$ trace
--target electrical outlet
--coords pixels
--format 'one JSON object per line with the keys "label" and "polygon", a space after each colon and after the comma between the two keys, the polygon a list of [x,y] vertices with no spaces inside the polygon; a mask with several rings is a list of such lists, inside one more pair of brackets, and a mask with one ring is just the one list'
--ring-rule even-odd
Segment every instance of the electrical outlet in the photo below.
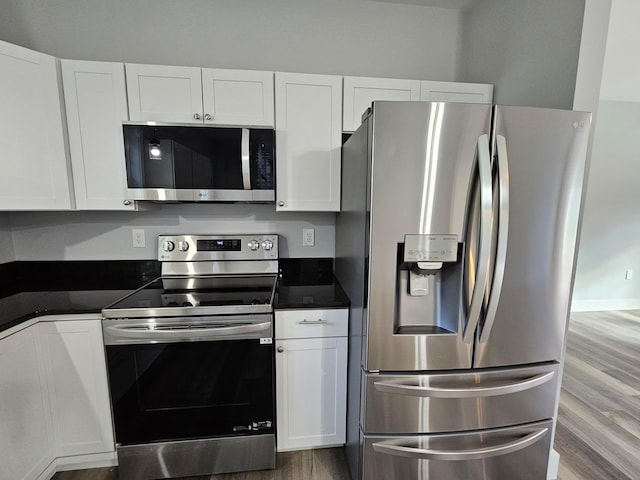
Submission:
{"label": "electrical outlet", "polygon": [[314,246],[315,244],[315,234],[314,229],[303,229],[303,238],[302,245],[305,246]]}
{"label": "electrical outlet", "polygon": [[144,248],[145,246],[145,233],[143,229],[132,229],[132,247],[137,248]]}
{"label": "electrical outlet", "polygon": [[629,269],[627,271],[626,269],[625,278],[627,280],[631,280],[633,276],[633,270]]}

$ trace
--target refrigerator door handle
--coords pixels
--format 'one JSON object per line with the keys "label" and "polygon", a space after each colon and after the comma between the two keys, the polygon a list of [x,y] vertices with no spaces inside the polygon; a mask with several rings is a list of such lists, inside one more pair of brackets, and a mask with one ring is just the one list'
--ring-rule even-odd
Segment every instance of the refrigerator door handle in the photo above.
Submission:
{"label": "refrigerator door handle", "polygon": [[495,318],[503,283],[506,258],[509,216],[509,180],[508,161],[506,141],[505,137],[501,135],[496,135],[497,153],[498,184],[499,186],[498,229],[494,271],[492,284],[487,305],[484,324],[480,336],[480,342],[485,342],[488,340]]}
{"label": "refrigerator door handle", "polygon": [[462,450],[444,450],[419,448],[414,446],[406,446],[388,442],[376,442],[371,445],[376,452],[397,456],[429,460],[442,460],[449,461],[482,459],[509,454],[525,448],[533,444],[544,437],[548,431],[546,427],[530,433],[519,439],[496,446],[484,447]]}
{"label": "refrigerator door handle", "polygon": [[491,242],[492,200],[491,155],[490,157],[488,134],[478,137],[477,148],[477,153],[479,176],[480,202],[480,226],[477,271],[467,317],[467,322],[463,334],[463,342],[472,344],[482,310],[484,295],[488,279]]}
{"label": "refrigerator door handle", "polygon": [[484,387],[433,387],[382,381],[374,382],[374,386],[376,390],[388,393],[410,396],[437,398],[473,398],[494,396],[512,394],[533,388],[549,381],[554,375],[553,371],[522,379],[516,382],[510,381],[501,384]]}

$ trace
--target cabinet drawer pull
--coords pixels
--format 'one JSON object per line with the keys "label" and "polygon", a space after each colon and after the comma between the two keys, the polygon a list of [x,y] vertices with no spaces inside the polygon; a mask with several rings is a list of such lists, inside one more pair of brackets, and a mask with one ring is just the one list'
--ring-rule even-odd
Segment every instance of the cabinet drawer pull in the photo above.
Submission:
{"label": "cabinet drawer pull", "polygon": [[281,346],[278,346],[277,348],[277,352],[282,353],[284,350],[285,349]]}
{"label": "cabinet drawer pull", "polygon": [[195,120],[199,120],[201,119],[201,115],[198,113],[194,113],[193,117]]}
{"label": "cabinet drawer pull", "polygon": [[305,319],[296,323],[303,325],[324,325],[330,323],[327,321],[322,319],[314,320],[309,320]]}

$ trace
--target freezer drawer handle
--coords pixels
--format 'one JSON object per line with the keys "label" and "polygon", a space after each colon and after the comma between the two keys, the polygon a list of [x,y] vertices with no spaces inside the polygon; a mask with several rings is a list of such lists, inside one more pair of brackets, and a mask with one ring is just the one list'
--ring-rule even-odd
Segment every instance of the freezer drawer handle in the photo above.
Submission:
{"label": "freezer drawer handle", "polygon": [[495,385],[484,387],[457,388],[437,387],[410,385],[400,383],[379,381],[373,383],[376,390],[388,393],[413,396],[437,398],[471,398],[495,396],[515,393],[529,389],[547,382],[555,375],[553,371],[522,379],[524,380],[516,382],[511,382],[500,385]]}
{"label": "freezer drawer handle", "polygon": [[483,459],[512,453],[525,448],[533,444],[545,436],[548,432],[548,428],[544,428],[533,432],[517,440],[493,447],[486,447],[464,450],[438,450],[426,449],[380,442],[371,444],[373,448],[376,452],[397,456],[431,460],[442,460],[449,461]]}

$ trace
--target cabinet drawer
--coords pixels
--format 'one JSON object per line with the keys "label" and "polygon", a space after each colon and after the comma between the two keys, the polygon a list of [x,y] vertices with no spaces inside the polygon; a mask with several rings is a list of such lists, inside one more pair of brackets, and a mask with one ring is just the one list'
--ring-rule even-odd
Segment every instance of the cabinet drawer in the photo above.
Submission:
{"label": "cabinet drawer", "polygon": [[284,310],[275,312],[275,339],[310,338],[343,336],[347,336],[348,332],[348,309],[339,309],[317,310],[310,309],[308,310]]}

